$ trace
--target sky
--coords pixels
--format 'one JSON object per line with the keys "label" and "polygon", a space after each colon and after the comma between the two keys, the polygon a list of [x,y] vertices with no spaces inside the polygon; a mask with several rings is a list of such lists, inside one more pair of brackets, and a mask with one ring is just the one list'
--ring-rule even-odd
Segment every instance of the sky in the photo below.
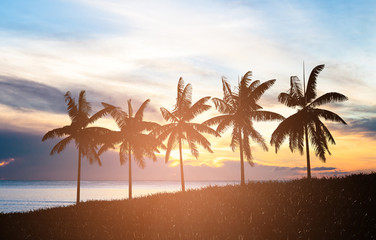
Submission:
{"label": "sky", "polygon": [[[248,71],[252,71],[254,80],[265,81],[276,78],[276,82],[258,102],[265,110],[277,112],[287,117],[296,111],[278,103],[277,94],[288,90],[290,76],[303,77],[303,60],[307,76],[316,65],[325,64],[325,68],[318,77],[318,95],[335,91],[345,95],[350,99],[344,103],[328,104],[323,107],[337,113],[347,122],[347,126],[325,122],[336,140],[336,145],[329,146],[332,153],[324,164],[311,152],[313,176],[319,177],[376,171],[376,157],[374,149],[376,142],[376,70],[376,1],[338,1],[334,0],[302,1],[295,0],[275,1],[182,1],[58,0],[5,0],[0,3],[0,179],[51,180],[75,180],[77,172],[77,151],[73,144],[58,155],[50,156],[50,151],[58,139],[41,142],[42,137],[47,131],[70,124],[63,95],[69,90],[77,98],[80,91],[85,90],[94,112],[101,109],[101,101],[125,108],[127,100],[131,98],[135,109],[146,99],[152,100],[145,112],[145,120],[165,124],[159,110],[160,106],[172,110],[176,99],[176,88],[179,77],[192,84],[194,101],[206,96],[222,97],[221,78],[225,76],[232,86],[236,86],[238,79]],[[209,153],[200,147],[200,157],[196,160],[185,147],[183,152],[186,180],[240,180],[239,150],[232,152],[230,146],[230,130],[220,138],[209,137],[214,153]],[[268,153],[255,143],[251,143],[255,166],[246,165],[246,180],[279,180],[304,177],[306,173],[306,157],[297,152],[291,153],[286,142],[277,155],[270,145]],[[120,165],[117,152],[111,151],[103,154],[101,167],[83,160],[82,180],[127,180],[128,165]],[[166,165],[162,151],[156,163],[148,159],[145,170],[134,165],[133,174],[135,180],[179,180],[178,152],[173,150],[170,160]],[[255,123],[255,127],[268,142],[278,122]],[[116,130],[116,124],[109,118],[99,120],[96,125]],[[194,121],[201,122],[217,114],[214,107]]]}

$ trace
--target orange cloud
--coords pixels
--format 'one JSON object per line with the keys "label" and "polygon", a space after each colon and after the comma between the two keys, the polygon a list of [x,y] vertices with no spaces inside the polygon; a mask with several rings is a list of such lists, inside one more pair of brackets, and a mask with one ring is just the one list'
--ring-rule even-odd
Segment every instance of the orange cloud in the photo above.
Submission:
{"label": "orange cloud", "polygon": [[8,158],[10,159],[5,159],[0,161],[0,167],[3,167],[16,160],[13,158]]}

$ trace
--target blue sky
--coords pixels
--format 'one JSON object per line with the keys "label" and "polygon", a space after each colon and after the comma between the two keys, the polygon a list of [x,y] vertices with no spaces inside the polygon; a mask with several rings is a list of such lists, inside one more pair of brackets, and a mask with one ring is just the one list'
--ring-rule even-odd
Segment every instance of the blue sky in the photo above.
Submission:
{"label": "blue sky", "polygon": [[84,38],[96,35],[113,32],[112,25],[108,23],[103,13],[99,10],[83,4],[78,1],[74,1],[54,0],[55,1],[41,0],[30,1],[24,0],[19,0],[15,1],[2,1],[0,4],[1,8],[0,13],[2,19],[0,26],[4,31],[6,31],[44,38],[55,38],[59,39],[80,38]]}
{"label": "blue sky", "polygon": [[[246,71],[252,70],[254,78],[262,80],[277,79],[276,83],[261,100],[261,104],[268,110],[276,111],[286,116],[294,112],[279,104],[275,96],[288,89],[289,77],[295,74],[302,78],[302,61],[306,62],[307,76],[312,68],[321,63],[327,64],[318,81],[319,94],[334,91],[345,94],[350,100],[342,105],[329,105],[350,124],[347,128],[330,124],[338,144],[332,148],[333,155],[326,164],[314,159],[312,166],[334,168],[328,174],[376,169],[375,156],[369,151],[375,139],[376,106],[373,100],[376,87],[374,67],[376,63],[376,1],[182,1],[58,0],[39,0],[35,1],[15,0],[0,2],[0,86],[2,90],[0,97],[0,128],[2,136],[9,136],[10,131],[19,134],[19,138],[34,142],[26,135],[41,136],[50,129],[69,124],[69,120],[64,111],[65,107],[63,95],[67,90],[77,95],[80,90],[85,89],[89,100],[98,110],[102,101],[124,106],[130,97],[136,106],[149,97],[152,101],[145,117],[163,124],[158,107],[172,108],[175,98],[176,83],[180,76],[193,85],[193,96],[195,100],[207,95],[221,97],[220,79],[225,75],[233,86]],[[263,173],[266,178],[284,178],[289,176],[273,169],[298,169],[304,167],[304,157],[286,151],[276,156],[273,151],[265,153],[254,144],[255,161],[260,167],[249,170]],[[226,135],[222,140],[213,140],[214,155],[205,155],[203,149],[201,158],[197,162],[187,154],[187,164],[198,168],[203,165],[213,169],[212,178],[221,178],[221,174],[215,172],[237,161],[237,153],[227,153],[224,148],[229,143]],[[1,147],[0,160],[0,178],[19,178],[23,176],[14,166],[26,157],[13,149]],[[31,162],[50,161],[49,169],[57,168],[57,163],[74,154],[73,148],[59,155],[58,160],[45,154],[53,143],[37,143],[35,152],[28,154]],[[267,140],[277,123],[259,125],[260,131]],[[363,143],[358,152],[352,152],[347,148],[355,141]],[[114,128],[110,118],[99,123]],[[35,174],[34,179],[49,178],[42,172]],[[103,167],[108,172],[115,171],[111,164]],[[15,158],[8,164],[1,167],[1,162]],[[360,159],[351,165],[353,154]],[[215,114],[214,109],[200,120]],[[160,171],[175,171],[171,167]],[[69,179],[70,170],[65,170]],[[126,166],[122,166],[122,171],[126,172]],[[254,173],[248,175],[251,180]],[[75,170],[75,163],[70,168]]]}

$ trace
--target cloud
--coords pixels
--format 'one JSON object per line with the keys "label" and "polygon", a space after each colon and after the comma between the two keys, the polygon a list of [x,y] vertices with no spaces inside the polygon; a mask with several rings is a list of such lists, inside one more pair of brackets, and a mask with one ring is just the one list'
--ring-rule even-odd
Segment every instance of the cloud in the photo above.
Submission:
{"label": "cloud", "polygon": [[9,159],[4,159],[0,160],[0,167],[3,167],[16,160],[13,158],[7,158]]}
{"label": "cloud", "polygon": [[[274,170],[275,171],[305,171],[308,169],[305,167],[284,167],[274,166]],[[316,172],[324,171],[328,171],[337,170],[337,168],[333,167],[315,167],[310,169],[312,170],[310,171],[318,171]],[[267,166],[269,167],[273,167],[273,166]]]}
{"label": "cloud", "polygon": [[328,123],[329,128],[338,131],[342,132],[342,134],[349,135],[362,135],[366,137],[376,139],[376,117],[373,117],[376,112],[371,112],[374,108],[374,106],[364,106],[364,109],[368,109],[370,112],[366,115],[361,116],[356,118],[345,119],[348,124],[349,125],[345,125],[333,123]]}
{"label": "cloud", "polygon": [[66,108],[63,97],[64,93],[57,89],[48,85],[28,80],[22,79],[16,77],[2,76],[0,74],[0,88],[2,92],[0,98],[0,103],[9,106],[19,109],[32,109],[58,113],[66,112]]}
{"label": "cloud", "polygon": [[355,120],[351,121],[349,125],[350,125],[351,129],[350,131],[353,132],[357,132],[363,134],[364,136],[376,139],[376,118],[361,118],[363,119]]}
{"label": "cloud", "polygon": [[352,128],[361,129],[368,132],[376,132],[376,118],[370,118],[368,119],[363,119],[352,121],[351,124]]}

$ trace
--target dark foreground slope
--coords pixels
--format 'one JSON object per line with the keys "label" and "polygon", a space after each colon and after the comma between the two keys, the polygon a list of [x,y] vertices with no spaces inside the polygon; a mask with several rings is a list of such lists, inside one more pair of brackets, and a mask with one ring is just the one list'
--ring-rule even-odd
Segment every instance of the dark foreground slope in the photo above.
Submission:
{"label": "dark foreground slope", "polygon": [[376,239],[376,174],[370,175],[355,175],[343,178],[303,180],[297,180],[286,182],[266,182],[250,183],[245,187],[236,186],[216,187],[210,187],[200,190],[190,191],[185,193],[159,194],[132,200],[114,201],[98,201],[82,203],[78,206],[64,207],[37,211],[28,213],[0,214],[0,239],[7,239],[309,239]]}

